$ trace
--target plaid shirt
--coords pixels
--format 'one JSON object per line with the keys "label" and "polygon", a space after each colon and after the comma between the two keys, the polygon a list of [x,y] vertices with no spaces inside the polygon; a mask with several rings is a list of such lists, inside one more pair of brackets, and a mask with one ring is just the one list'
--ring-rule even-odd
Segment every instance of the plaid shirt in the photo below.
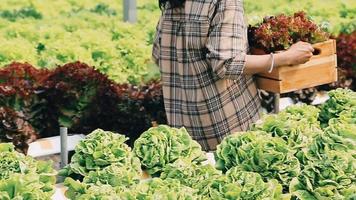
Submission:
{"label": "plaid shirt", "polygon": [[243,74],[246,53],[248,49],[247,28],[245,24],[242,0],[186,0],[184,8],[164,9],[157,27],[157,31],[153,48],[153,57],[160,68],[165,107],[169,125],[176,127],[184,126],[195,140],[201,144],[204,150],[215,150],[217,146],[226,135],[234,132],[247,130],[259,117],[260,101],[253,77]]}

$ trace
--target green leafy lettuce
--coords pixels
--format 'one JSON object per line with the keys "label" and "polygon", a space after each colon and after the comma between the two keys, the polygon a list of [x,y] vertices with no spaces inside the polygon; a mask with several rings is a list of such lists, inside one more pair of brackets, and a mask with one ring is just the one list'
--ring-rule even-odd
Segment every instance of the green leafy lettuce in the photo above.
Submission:
{"label": "green leafy lettuce", "polygon": [[0,199],[14,199],[18,198],[22,196],[27,197],[31,199],[30,197],[40,196],[42,197],[37,199],[46,199],[47,196],[51,196],[54,192],[54,185],[56,181],[55,174],[56,176],[56,171],[52,167],[52,162],[42,161],[37,161],[30,157],[18,152],[14,150],[14,146],[9,143],[1,143],[0,148]]}
{"label": "green leafy lettuce", "polygon": [[53,187],[50,188],[46,183],[42,182],[41,177],[37,174],[31,173],[33,174],[12,174],[10,178],[0,180],[0,199],[3,200],[50,200],[52,195],[53,195],[54,191]]}
{"label": "green leafy lettuce", "polygon": [[124,189],[119,187],[113,187],[109,185],[97,185],[82,183],[74,180],[70,178],[66,178],[64,185],[68,187],[68,189],[66,193],[66,197],[72,200],[133,200],[137,199],[152,200],[160,199],[165,200],[196,200],[200,199],[195,190],[189,187],[182,185],[178,180],[168,179],[164,180],[157,178],[142,182],[129,188]]}
{"label": "green leafy lettuce", "polygon": [[141,170],[139,161],[137,160],[138,163],[130,165],[122,166],[115,165],[111,165],[107,167],[102,170],[94,171],[90,171],[88,175],[84,177],[83,182],[89,184],[89,183],[97,185],[110,185],[114,187],[128,187],[135,184],[138,184],[141,178],[142,171]]}
{"label": "green leafy lettuce", "polygon": [[[265,183],[260,175],[256,173],[240,171],[237,167],[231,169],[227,171],[226,176],[220,171],[209,165],[199,165],[181,160],[179,160],[174,163],[167,165],[161,175],[162,180],[168,178],[178,180],[183,184],[197,190],[198,194],[205,200],[212,199],[217,199],[221,200],[228,199],[241,199],[245,200],[266,199],[282,199],[282,186],[275,180]],[[288,199],[287,195],[286,199]]]}
{"label": "green leafy lettuce", "polygon": [[290,195],[287,194],[283,195],[282,192],[282,185],[279,184],[277,180],[273,179],[269,180],[268,182],[264,182],[262,178],[258,173],[242,171],[237,167],[234,167],[227,171],[226,175],[229,181],[238,185],[240,189],[239,199],[248,200],[262,200],[273,199],[275,200],[290,199]]}
{"label": "green leafy lettuce", "polygon": [[334,151],[332,150],[325,152],[320,159],[314,159],[305,164],[300,175],[292,180],[290,186],[290,192],[299,199],[304,200],[344,199],[356,199],[356,159],[346,152]]}
{"label": "green leafy lettuce", "polygon": [[285,190],[289,185],[289,183],[293,177],[297,177],[300,172],[300,164],[293,151],[291,151],[286,142],[282,139],[277,137],[273,137],[261,131],[250,131],[252,132],[237,133],[226,137],[217,148],[215,153],[216,167],[224,171],[231,169],[233,167],[238,167],[239,170],[259,173],[263,178],[266,181],[270,179],[277,179],[282,184]]}
{"label": "green leafy lettuce", "polygon": [[188,186],[193,187],[199,190],[204,189],[204,188],[199,185],[201,182],[207,179],[215,179],[220,177],[223,175],[222,171],[218,170],[211,165],[210,164],[206,165],[201,165],[195,164],[185,160],[177,160],[176,162],[168,164],[166,166],[161,174],[160,178],[165,179],[169,178],[178,180],[183,184]]}
{"label": "green leafy lettuce", "polygon": [[124,200],[138,199],[153,200],[161,199],[164,200],[197,200],[202,198],[197,194],[197,191],[187,186],[182,185],[178,180],[170,179],[163,180],[159,178],[153,178],[153,179],[143,182],[133,187],[132,189],[119,193],[119,196]]}
{"label": "green leafy lettuce", "polygon": [[356,107],[352,108],[344,111],[339,114],[339,118],[336,118],[329,120],[329,125],[325,130],[326,135],[333,140],[328,142],[329,145],[338,144],[343,144],[347,149],[355,151],[356,149]]}
{"label": "green leafy lettuce", "polygon": [[120,166],[131,166],[137,170],[139,163],[138,158],[134,157],[129,146],[124,142],[128,139],[125,136],[111,132],[98,129],[91,133],[76,146],[75,150],[75,154],[73,155],[71,163],[62,170],[60,171],[60,175],[65,176],[70,176],[74,174],[84,176],[88,175],[90,171],[95,171],[100,170],[104,168],[113,164]]}
{"label": "green leafy lettuce", "polygon": [[237,186],[235,187],[229,183],[222,173],[222,172],[216,169],[211,165],[201,165],[195,164],[185,160],[177,160],[176,162],[166,165],[160,177],[163,179],[172,179],[179,180],[182,184],[193,188],[197,190],[199,195],[200,195],[206,199],[225,199],[225,197],[229,196],[227,188],[232,192],[238,190]]}
{"label": "green leafy lettuce", "polygon": [[87,184],[76,181],[71,178],[66,178],[64,182],[64,185],[68,188],[66,192],[65,191],[65,196],[71,200],[120,200],[118,197],[117,190],[113,187],[109,185],[99,185],[101,186],[91,184]]}
{"label": "green leafy lettuce", "polygon": [[201,146],[195,141],[191,137],[188,133],[185,128],[179,128],[181,129],[174,128],[164,125],[158,125],[160,126],[151,128],[142,134],[139,139],[136,140],[134,144],[134,152],[137,157],[139,157],[144,168],[147,169],[148,173],[152,175],[155,174],[160,173],[167,164],[172,163],[179,159],[187,159],[193,162],[199,163],[205,160],[205,153],[201,150]]}
{"label": "green leafy lettuce", "polygon": [[310,144],[306,150],[306,160],[312,160],[317,159],[315,160],[321,159],[326,152],[330,150],[334,150],[340,152],[345,152],[349,153],[356,158],[356,107],[343,111],[339,114],[339,118],[334,118],[329,120],[329,126],[325,129],[323,134],[320,134],[314,137],[312,144]]}
{"label": "green leafy lettuce", "polygon": [[354,107],[356,107],[356,92],[353,91],[348,89],[344,89],[338,88],[340,89],[333,90],[329,92],[328,93],[328,94],[330,98],[325,103],[321,105],[321,110],[319,118],[320,121],[324,127],[328,125],[329,120],[333,118],[338,118],[340,113],[345,110],[348,110]]}
{"label": "green leafy lettuce", "polygon": [[271,134],[274,137],[279,137],[285,140],[289,145],[295,149],[299,149],[305,147],[312,142],[314,136],[322,133],[318,120],[319,113],[319,109],[313,106],[303,105],[297,105],[291,106],[282,111],[276,115],[267,115],[258,123],[254,125],[254,130],[261,130]]}

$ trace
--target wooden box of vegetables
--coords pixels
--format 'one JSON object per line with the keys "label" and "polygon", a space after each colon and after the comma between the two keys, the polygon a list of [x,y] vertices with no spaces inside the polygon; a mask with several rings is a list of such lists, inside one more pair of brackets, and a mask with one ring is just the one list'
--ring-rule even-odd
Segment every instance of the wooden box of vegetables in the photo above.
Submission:
{"label": "wooden box of vegetables", "polygon": [[283,66],[276,68],[270,73],[266,73],[258,74],[256,78],[258,88],[271,92],[278,93],[285,93],[321,85],[331,83],[337,81],[337,66],[336,45],[336,41],[329,38],[328,34],[307,18],[305,14],[301,12],[290,16],[281,15],[265,19],[265,21],[257,27],[250,28],[250,45],[252,46],[251,51],[254,54],[264,54],[266,53],[282,51],[289,48],[289,46],[298,41],[305,41],[313,44],[315,50],[314,55],[311,60],[304,64],[292,66]]}

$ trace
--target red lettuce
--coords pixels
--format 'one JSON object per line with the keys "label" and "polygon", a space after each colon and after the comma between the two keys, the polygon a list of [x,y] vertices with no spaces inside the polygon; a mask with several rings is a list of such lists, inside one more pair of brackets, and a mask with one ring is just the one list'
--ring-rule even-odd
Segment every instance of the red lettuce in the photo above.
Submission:
{"label": "red lettuce", "polygon": [[304,12],[297,12],[292,16],[288,16],[283,14],[276,16],[265,18],[263,22],[257,26],[249,28],[249,38],[250,46],[258,49],[262,49],[266,53],[282,50],[288,49],[291,45],[299,41],[303,41],[311,43],[315,43],[325,41],[328,39],[329,35],[318,27],[314,22],[310,20]]}
{"label": "red lettuce", "polygon": [[38,138],[39,136],[35,130],[26,119],[23,113],[15,111],[9,108],[5,107],[0,107],[0,143],[8,142],[12,142],[17,150],[24,152],[22,153],[27,153],[28,143],[32,142]]}

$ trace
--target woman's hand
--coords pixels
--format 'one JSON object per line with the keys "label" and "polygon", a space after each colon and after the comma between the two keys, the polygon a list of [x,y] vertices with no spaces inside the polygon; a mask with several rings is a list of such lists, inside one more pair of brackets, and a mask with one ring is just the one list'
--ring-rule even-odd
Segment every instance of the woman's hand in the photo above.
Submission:
{"label": "woman's hand", "polygon": [[284,54],[287,66],[288,65],[296,65],[303,64],[309,61],[310,59],[313,55],[314,49],[311,44],[304,42],[300,42],[293,44],[288,50],[282,53],[283,54]]}

